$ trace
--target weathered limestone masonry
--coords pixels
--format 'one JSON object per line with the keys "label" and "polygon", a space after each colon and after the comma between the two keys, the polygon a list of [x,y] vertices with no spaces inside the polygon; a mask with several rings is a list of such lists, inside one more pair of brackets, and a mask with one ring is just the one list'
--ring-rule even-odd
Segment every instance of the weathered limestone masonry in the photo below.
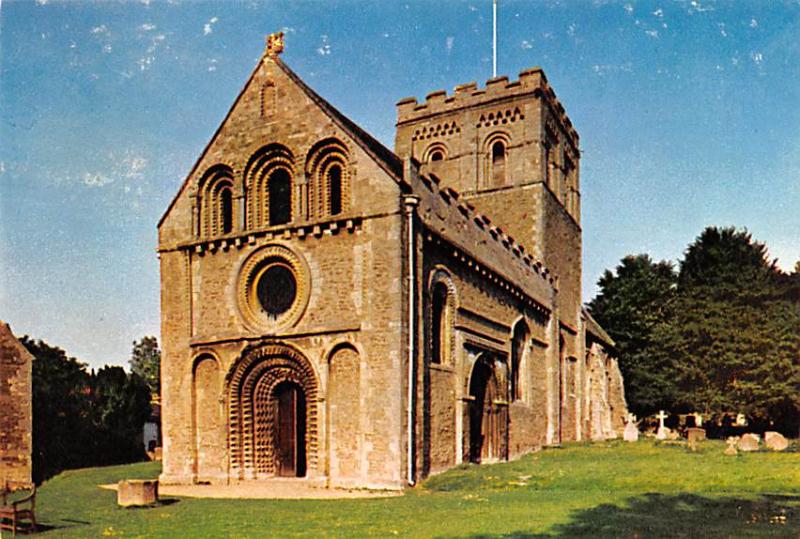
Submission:
{"label": "weathered limestone masonry", "polygon": [[22,344],[15,338],[8,325],[0,320],[0,486],[5,480],[30,482],[32,477],[32,356]]}
{"label": "weathered limestone masonry", "polygon": [[458,463],[500,460],[546,445],[589,436],[591,409],[585,316],[580,311],[580,248],[577,137],[540,71],[529,71],[521,83],[491,82],[489,91],[469,86],[461,107],[448,108],[454,99],[434,96],[426,106],[401,101],[396,154],[377,142],[313,91],[279,59],[283,36],[273,35],[266,52],[159,224],[162,301],[163,483],[232,482],[286,475],[329,486],[398,488]]}

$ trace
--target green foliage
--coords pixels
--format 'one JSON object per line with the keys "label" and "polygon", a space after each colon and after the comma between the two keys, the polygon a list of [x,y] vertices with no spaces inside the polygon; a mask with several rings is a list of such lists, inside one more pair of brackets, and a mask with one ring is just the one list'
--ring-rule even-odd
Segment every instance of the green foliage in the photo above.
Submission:
{"label": "green foliage", "polygon": [[671,264],[663,261],[656,263],[647,255],[624,257],[613,273],[607,269],[599,282],[600,292],[587,306],[592,315],[616,342],[621,372],[625,381],[626,396],[630,410],[638,415],[648,415],[661,408],[669,407],[674,400],[677,389],[675,383],[673,368],[668,357],[654,356],[652,351],[657,347],[658,339],[657,334],[671,314],[671,304],[674,297],[677,277]]}
{"label": "green foliage", "polygon": [[435,476],[401,496],[375,499],[271,500],[176,498],[162,491],[160,495],[165,503],[149,509],[123,509],[116,507],[115,492],[96,487],[126,478],[156,478],[161,470],[156,462],[66,472],[43,485],[37,497],[37,518],[52,529],[41,534],[44,538],[123,537],[521,537],[653,538],[696,537],[800,537],[800,488],[797,481],[797,453],[753,453],[730,457],[723,455],[725,443],[714,441],[701,442],[699,452],[642,441],[632,444],[617,442],[566,446],[562,449],[541,451],[508,463],[461,467]]}
{"label": "green foliage", "polygon": [[631,409],[638,413],[663,408],[678,412],[702,411],[708,414],[745,413],[758,429],[777,429],[791,435],[797,434],[800,417],[800,279],[797,274],[785,275],[767,257],[767,249],[763,244],[753,241],[749,233],[731,228],[708,227],[686,250],[676,279],[677,287],[666,287],[666,280],[651,288],[641,274],[653,273],[646,256],[637,267],[640,271],[628,271],[631,257],[624,259],[615,276],[607,272],[600,281],[601,293],[589,306],[592,313],[618,343],[620,359]]}
{"label": "green foliage", "polygon": [[25,336],[20,340],[34,357],[33,366],[33,476],[38,483],[62,470],[104,464],[130,462],[143,457],[142,428],[150,413],[150,392],[144,381],[134,373],[129,377],[121,367],[104,367],[95,374],[87,371],[86,365],[67,355],[63,350]]}
{"label": "green foliage", "polygon": [[145,336],[138,342],[134,340],[131,357],[129,362],[132,373],[136,374],[145,381],[153,395],[160,395],[160,372],[161,352],[159,348],[157,338],[153,336]]}
{"label": "green foliage", "polygon": [[108,464],[134,461],[141,457],[142,447],[142,429],[150,414],[150,391],[146,383],[135,372],[128,376],[122,368],[117,366],[111,367],[107,366],[99,370],[93,378],[92,391],[93,419],[98,436],[96,464]]}
{"label": "green foliage", "polygon": [[91,376],[86,370],[86,365],[67,355],[64,350],[23,336],[21,342],[35,358],[32,365],[33,395],[33,476],[38,482],[64,469],[85,465],[91,452],[92,427],[90,397],[91,385]]}

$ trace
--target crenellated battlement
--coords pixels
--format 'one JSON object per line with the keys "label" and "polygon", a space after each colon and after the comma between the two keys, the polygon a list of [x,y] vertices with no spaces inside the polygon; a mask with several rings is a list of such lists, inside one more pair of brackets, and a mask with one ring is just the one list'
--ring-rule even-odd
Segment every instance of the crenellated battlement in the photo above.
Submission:
{"label": "crenellated battlement", "polygon": [[502,76],[487,80],[484,87],[480,88],[475,81],[457,85],[452,94],[448,95],[447,91],[442,89],[428,93],[423,102],[419,102],[416,97],[407,97],[397,102],[397,126],[417,122],[437,115],[455,113],[462,109],[486,106],[495,102],[529,96],[543,99],[557,119],[575,147],[578,145],[579,136],[566,112],[549,83],[541,67],[534,67],[520,72],[517,80],[509,81],[508,77]]}

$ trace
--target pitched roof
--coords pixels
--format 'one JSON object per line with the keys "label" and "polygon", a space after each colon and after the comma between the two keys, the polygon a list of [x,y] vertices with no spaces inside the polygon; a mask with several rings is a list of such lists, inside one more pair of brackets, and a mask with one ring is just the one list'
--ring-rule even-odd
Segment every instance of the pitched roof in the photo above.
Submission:
{"label": "pitched roof", "polygon": [[403,164],[401,159],[392,151],[387,148],[348,118],[311,88],[279,58],[275,57],[273,61],[297,86],[301,88],[312,101],[330,118],[369,154],[375,159],[377,163],[403,185]]}
{"label": "pitched roof", "polygon": [[336,124],[344,131],[358,144],[397,182],[404,188],[409,189],[403,179],[403,169],[402,160],[391,151],[348,118],[312,89],[278,57],[267,56],[266,51],[257,64],[224,118],[213,135],[209,140],[165,212],[160,219],[157,226],[160,227],[195,173],[202,159],[238,105],[244,94],[264,61],[271,61],[278,67]]}

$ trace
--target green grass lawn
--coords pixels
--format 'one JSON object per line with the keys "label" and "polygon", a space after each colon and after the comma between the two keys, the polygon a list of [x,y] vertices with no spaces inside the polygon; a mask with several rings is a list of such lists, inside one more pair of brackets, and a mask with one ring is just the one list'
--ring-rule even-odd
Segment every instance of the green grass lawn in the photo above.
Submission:
{"label": "green grass lawn", "polygon": [[396,498],[323,500],[224,500],[177,498],[150,509],[123,509],[116,507],[114,491],[101,490],[96,485],[126,478],[155,478],[159,472],[158,462],[64,472],[43,485],[37,497],[37,517],[48,529],[42,537],[256,537],[275,536],[552,537],[800,537],[800,453],[755,453],[724,457],[722,442],[705,442],[695,454],[685,448],[642,441],[635,444],[612,442],[545,450],[505,464],[463,467],[429,479],[420,487]]}

